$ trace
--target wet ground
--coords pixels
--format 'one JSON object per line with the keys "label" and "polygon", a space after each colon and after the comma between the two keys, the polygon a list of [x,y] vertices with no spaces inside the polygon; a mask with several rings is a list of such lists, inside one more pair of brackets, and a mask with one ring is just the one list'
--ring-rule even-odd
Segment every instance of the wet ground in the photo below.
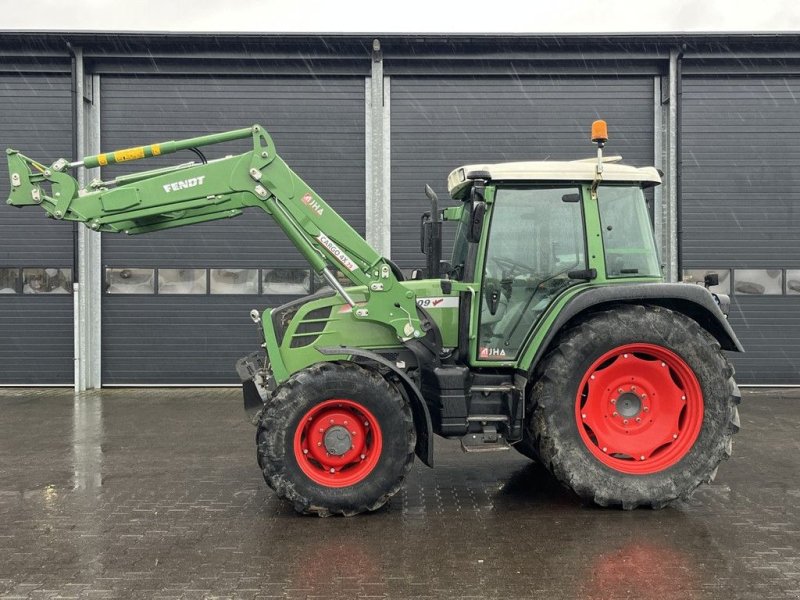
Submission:
{"label": "wet ground", "polygon": [[456,442],[438,441],[435,471],[416,463],[403,491],[378,513],[346,519],[302,517],[274,498],[261,479],[254,457],[254,429],[243,420],[239,391],[226,389],[152,390],[106,390],[74,397],[70,390],[4,389],[0,399],[0,598],[476,598],[616,599],[800,598],[800,390],[746,391],[741,410],[742,430],[736,439],[733,458],[722,466],[715,484],[701,488],[690,502],[660,511],[643,510],[628,512],[583,507],[534,464],[513,452],[464,456]]}

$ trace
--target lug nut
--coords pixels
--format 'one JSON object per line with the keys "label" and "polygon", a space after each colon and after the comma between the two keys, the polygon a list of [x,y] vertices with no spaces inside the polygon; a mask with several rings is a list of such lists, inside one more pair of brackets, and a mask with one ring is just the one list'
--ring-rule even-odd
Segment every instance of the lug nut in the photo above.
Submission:
{"label": "lug nut", "polygon": [[317,442],[317,446],[320,447],[318,446],[322,446],[322,442]]}
{"label": "lug nut", "polygon": [[628,354],[623,354],[623,358],[627,359],[628,358]]}
{"label": "lug nut", "polygon": [[324,431],[324,428],[319,428],[319,432],[322,433],[324,433],[325,429]]}
{"label": "lug nut", "polygon": [[605,453],[607,453],[607,447],[603,447],[602,450]]}
{"label": "lug nut", "polygon": [[636,417],[635,421],[638,423],[642,422],[641,421],[641,418],[640,417]]}
{"label": "lug nut", "polygon": [[617,400],[612,398],[610,401],[612,404],[616,404]]}
{"label": "lug nut", "polygon": [[348,421],[346,419],[344,422],[343,420],[343,425],[346,426],[348,425]]}
{"label": "lug nut", "polygon": [[636,387],[635,386],[631,386],[631,390],[629,391],[634,392],[636,391]]}
{"label": "lug nut", "polygon": [[640,458],[640,460],[644,461],[645,460],[645,456],[643,455],[641,455]]}
{"label": "lug nut", "polygon": [[590,379],[593,380],[595,379],[595,375],[592,375],[591,374]]}
{"label": "lug nut", "polygon": [[614,411],[612,415],[613,416],[615,417],[618,416],[618,412]]}
{"label": "lug nut", "polygon": [[621,394],[622,392],[623,394],[623,390],[622,388],[618,388],[617,392]]}
{"label": "lug nut", "polygon": [[366,455],[362,454],[360,456],[361,461],[362,459],[363,461],[366,457]]}
{"label": "lug nut", "polygon": [[330,473],[333,473],[331,474],[335,473],[335,468],[331,467],[330,469]]}
{"label": "lug nut", "polygon": [[678,438],[678,434],[673,434],[673,439],[677,439]]}
{"label": "lug nut", "polygon": [[623,422],[623,424],[627,425],[629,421],[627,420],[629,419],[624,419]]}
{"label": "lug nut", "polygon": [[367,428],[369,425],[368,421],[364,421],[364,424]]}
{"label": "lug nut", "polygon": [[686,396],[684,394],[681,398],[681,400],[686,400]]}
{"label": "lug nut", "polygon": [[666,367],[666,363],[662,362],[661,361],[661,366],[664,367]]}
{"label": "lug nut", "polygon": [[334,419],[330,418],[332,419],[329,419],[329,422],[332,424],[334,424],[335,420],[334,422]]}
{"label": "lug nut", "polygon": [[582,414],[582,418],[585,419],[586,419],[586,414]]}
{"label": "lug nut", "polygon": [[304,454],[308,454],[308,450],[306,449],[304,449],[303,452]]}
{"label": "lug nut", "polygon": [[646,406],[642,409],[646,412],[650,411],[649,410],[649,407],[646,407]]}

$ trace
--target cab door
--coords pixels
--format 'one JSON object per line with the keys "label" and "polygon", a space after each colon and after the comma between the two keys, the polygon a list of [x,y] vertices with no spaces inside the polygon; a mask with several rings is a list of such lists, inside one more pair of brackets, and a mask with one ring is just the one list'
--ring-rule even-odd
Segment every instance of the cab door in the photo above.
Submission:
{"label": "cab door", "polygon": [[494,199],[481,275],[480,309],[477,315],[477,340],[474,359],[475,364],[514,361],[529,333],[555,298],[568,287],[581,282],[567,276],[569,272],[587,269],[585,232],[580,187],[574,186],[497,187]]}

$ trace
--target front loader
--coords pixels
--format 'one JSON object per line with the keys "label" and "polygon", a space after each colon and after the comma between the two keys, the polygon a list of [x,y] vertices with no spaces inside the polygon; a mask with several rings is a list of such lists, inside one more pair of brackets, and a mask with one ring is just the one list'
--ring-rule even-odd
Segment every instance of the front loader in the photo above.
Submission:
{"label": "front loader", "polygon": [[[460,439],[465,452],[516,450],[540,462],[581,498],[605,506],[660,508],[712,480],[738,429],[738,389],[724,351],[743,351],[725,317],[729,300],[697,285],[663,283],[643,190],[661,183],[657,169],[626,166],[601,154],[608,137],[603,122],[594,123],[592,138],[597,144],[597,159],[472,165],[455,169],[447,179],[454,205],[441,210],[431,189],[432,210],[423,216],[421,237],[428,259],[424,273],[416,270],[410,279],[371,246],[281,159],[269,134],[259,125],[219,134],[126,149],[46,166],[10,148],[11,206],[39,205],[55,220],[79,221],[96,231],[138,234],[239,216],[248,208],[260,208],[272,218],[329,286],[314,294],[273,309],[251,311],[263,341],[262,348],[237,362],[247,412],[257,428],[257,461],[269,486],[303,513],[351,515],[379,508],[398,491],[416,456],[433,467],[434,435]],[[159,156],[237,139],[249,139],[252,147],[242,154],[93,181],[82,190],[69,171]],[[456,224],[452,259],[441,261],[441,222]]]}

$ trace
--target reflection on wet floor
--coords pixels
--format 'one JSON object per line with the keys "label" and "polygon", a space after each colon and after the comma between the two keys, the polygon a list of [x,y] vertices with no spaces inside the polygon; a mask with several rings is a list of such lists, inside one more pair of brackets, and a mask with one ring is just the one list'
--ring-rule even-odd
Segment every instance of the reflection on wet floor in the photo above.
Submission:
{"label": "reflection on wet floor", "polygon": [[660,511],[616,511],[584,506],[552,480],[544,469],[515,453],[464,456],[456,442],[437,440],[436,470],[417,463],[404,488],[383,511],[350,519],[301,517],[267,490],[255,464],[254,429],[243,421],[238,390],[109,390],[74,397],[68,390],[0,390],[0,597],[125,598],[129,597],[344,598],[371,597],[410,598],[684,599],[800,597],[800,516],[795,508],[800,498],[800,410],[800,392],[781,390],[749,392],[742,406],[742,432],[737,438],[733,460],[723,465],[715,485],[701,489],[690,502]]}

